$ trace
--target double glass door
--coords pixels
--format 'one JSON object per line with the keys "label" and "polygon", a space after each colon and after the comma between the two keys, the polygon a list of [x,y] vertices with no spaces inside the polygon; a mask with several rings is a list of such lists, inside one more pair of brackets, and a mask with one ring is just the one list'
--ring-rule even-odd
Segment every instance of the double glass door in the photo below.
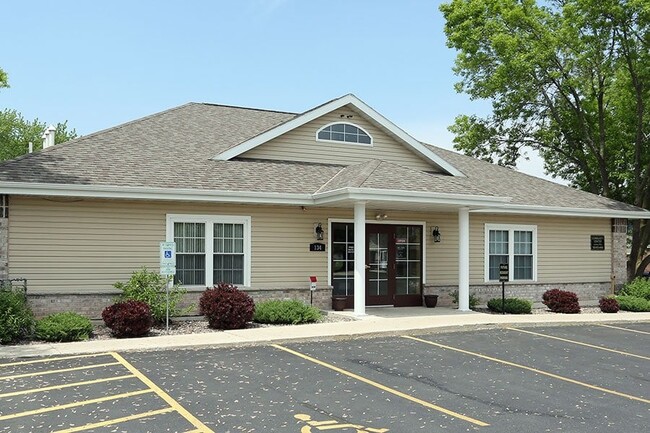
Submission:
{"label": "double glass door", "polygon": [[366,305],[418,306],[422,304],[421,290],[422,282],[422,226],[390,225],[367,225],[366,240],[367,244],[366,265]]}
{"label": "double glass door", "polygon": [[[422,226],[412,225],[366,224],[366,305],[422,306],[421,292],[422,280],[422,261],[423,239]],[[332,223],[332,252],[331,275],[334,295],[347,297],[346,308],[354,308],[354,225],[350,223]]]}

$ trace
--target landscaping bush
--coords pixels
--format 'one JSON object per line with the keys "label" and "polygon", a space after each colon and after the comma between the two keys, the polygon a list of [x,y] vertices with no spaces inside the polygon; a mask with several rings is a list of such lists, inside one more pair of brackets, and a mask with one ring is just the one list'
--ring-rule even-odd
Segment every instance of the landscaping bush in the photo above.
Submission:
{"label": "landscaping bush", "polygon": [[619,310],[619,304],[617,300],[613,298],[606,297],[602,297],[599,301],[599,305],[600,309],[603,313],[617,313]]}
{"label": "landscaping bush", "polygon": [[209,327],[216,329],[240,329],[245,327],[247,322],[252,320],[255,310],[255,305],[251,297],[243,291],[238,290],[236,286],[224,283],[220,283],[212,288],[208,288],[200,297],[199,306],[200,313],[204,315],[208,320]]}
{"label": "landscaping bush", "polygon": [[577,295],[573,292],[556,289],[552,289],[545,292],[542,297],[543,302],[552,312],[572,314],[580,312],[580,308]]}
{"label": "landscaping bush", "polygon": [[639,277],[628,283],[624,285],[624,286],[620,293],[622,295],[637,297],[650,301],[650,280],[643,278]]}
{"label": "landscaping bush", "polygon": [[[531,314],[532,310],[532,303],[527,300],[516,298],[506,298],[504,305],[505,312],[511,314]],[[492,311],[502,313],[502,298],[494,298],[489,300],[487,304],[488,308]]]}
{"label": "landscaping bush", "polygon": [[636,312],[650,312],[650,302],[644,298],[640,297],[623,295],[620,295],[616,297],[620,310]]}
{"label": "landscaping bush", "polygon": [[[168,283],[172,277],[166,277],[152,271],[148,271],[146,267],[134,272],[126,283],[120,282],[116,282],[113,286],[122,292],[115,300],[115,302],[122,302],[131,300],[142,301],[148,304],[151,310],[151,313],[156,323],[162,323],[166,321],[166,288]],[[177,284],[169,288],[169,313],[170,317],[185,314],[191,310],[191,306],[187,309],[180,309],[179,304],[187,290]]]}
{"label": "landscaping bush", "polygon": [[255,307],[255,312],[253,317],[253,321],[258,323],[275,324],[297,324],[315,322],[321,318],[321,312],[316,308],[305,304],[296,300],[272,300],[257,304]]}
{"label": "landscaping bush", "polygon": [[92,325],[89,319],[74,312],[64,312],[49,315],[37,322],[35,328],[35,335],[37,339],[52,342],[61,342],[80,341],[89,339],[93,329]]}
{"label": "landscaping bush", "polygon": [[[471,293],[469,295],[469,305],[470,309],[474,308],[481,302],[480,298],[479,298]],[[452,302],[457,305],[458,303],[459,298],[459,294],[458,290],[456,290],[449,293],[452,299]]]}
{"label": "landscaping bush", "polygon": [[149,332],[154,322],[149,305],[142,301],[135,301],[131,300],[114,304],[104,309],[102,313],[102,318],[105,322],[106,326],[110,328],[114,336],[119,337],[137,337],[145,335]]}
{"label": "landscaping bush", "polygon": [[13,290],[0,290],[0,344],[6,344],[11,343],[23,338],[30,336],[33,328],[34,321],[32,312],[23,293]]}

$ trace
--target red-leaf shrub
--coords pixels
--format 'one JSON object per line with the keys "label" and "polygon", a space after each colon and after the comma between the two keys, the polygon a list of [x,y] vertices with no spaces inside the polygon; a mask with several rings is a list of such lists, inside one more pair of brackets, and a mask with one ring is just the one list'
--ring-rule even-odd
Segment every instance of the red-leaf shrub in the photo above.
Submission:
{"label": "red-leaf shrub", "polygon": [[224,283],[220,283],[212,288],[208,288],[201,296],[199,303],[199,311],[207,318],[210,327],[216,329],[240,329],[245,327],[247,322],[252,320],[255,310],[255,304],[251,297],[243,291],[238,290],[236,286]]}
{"label": "red-leaf shrub", "polygon": [[599,304],[600,310],[604,313],[616,313],[620,310],[619,304],[617,300],[613,298],[606,298],[604,297],[599,300]]}
{"label": "red-leaf shrub", "polygon": [[571,314],[580,312],[580,308],[577,295],[572,292],[556,289],[552,289],[545,292],[542,297],[543,302],[551,311],[559,313],[567,313]]}
{"label": "red-leaf shrub", "polygon": [[154,320],[149,305],[142,301],[137,301],[131,300],[117,303],[105,308],[102,313],[102,318],[107,326],[111,329],[113,334],[117,337],[137,337],[145,335],[149,332]]}

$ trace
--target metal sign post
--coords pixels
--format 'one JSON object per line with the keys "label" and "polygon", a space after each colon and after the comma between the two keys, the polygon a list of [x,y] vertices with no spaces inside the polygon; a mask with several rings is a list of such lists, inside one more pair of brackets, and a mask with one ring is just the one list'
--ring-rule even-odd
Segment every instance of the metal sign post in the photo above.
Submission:
{"label": "metal sign post", "polygon": [[501,263],[499,266],[499,280],[502,284],[502,314],[505,314],[505,282],[509,282],[509,267],[508,263]]}
{"label": "metal sign post", "polygon": [[314,306],[313,305],[313,293],[316,289],[317,277],[315,276],[310,276],[310,305]]}
{"label": "metal sign post", "polygon": [[166,332],[169,333],[169,295],[170,285],[172,284],[173,278],[176,272],[176,247],[175,242],[160,242],[160,274],[169,277],[173,277],[166,283]]}

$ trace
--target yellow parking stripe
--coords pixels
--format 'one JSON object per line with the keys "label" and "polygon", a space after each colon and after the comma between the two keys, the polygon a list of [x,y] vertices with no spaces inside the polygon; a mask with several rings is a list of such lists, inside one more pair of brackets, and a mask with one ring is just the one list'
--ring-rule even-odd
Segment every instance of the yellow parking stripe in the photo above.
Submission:
{"label": "yellow parking stripe", "polygon": [[51,433],[72,433],[86,430],[90,430],[96,428],[108,426],[134,420],[157,415],[167,413],[174,411],[174,409],[170,407],[153,411],[123,417],[104,421],[71,428],[62,430],[54,431]]}
{"label": "yellow parking stripe", "polygon": [[18,395],[22,395],[41,392],[46,391],[63,389],[72,387],[83,386],[93,384],[100,383],[136,377],[132,375],[124,375],[121,376],[78,382],[61,385],[58,385],[40,388],[36,388],[12,392],[0,394],[0,398],[17,396]]}
{"label": "yellow parking stripe", "polygon": [[454,351],[481,358],[506,365],[522,369],[574,384],[605,393],[614,395],[632,400],[650,404],[650,400],[635,396],[604,388],[589,384],[565,377],[530,367],[481,354],[437,343],[411,336],[402,336],[405,338],[445,349]]}
{"label": "yellow parking stripe", "polygon": [[183,407],[164,391],[133,366],[120,355],[117,353],[111,351],[111,355],[121,364],[126,368],[135,376],[138,378],[154,392],[165,401],[174,409],[199,430],[204,433],[215,433]]}
{"label": "yellow parking stripe", "polygon": [[621,351],[604,347],[577,341],[540,333],[514,328],[505,327],[505,329],[519,332],[542,337],[561,341],[583,346],[596,349],[610,352],[627,356],[634,357],[647,360],[650,360],[650,357],[635,354]]}
{"label": "yellow parking stripe", "polygon": [[55,370],[39,371],[32,373],[15,374],[12,376],[6,376],[0,377],[0,380],[6,380],[19,379],[23,377],[43,376],[47,374],[68,373],[66,372],[73,371],[86,370],[90,368],[108,367],[112,365],[120,365],[120,362],[108,362],[103,364],[99,364],[85,365],[81,367],[63,368],[59,370]]}
{"label": "yellow parking stripe", "polygon": [[71,368],[61,369],[55,370],[51,370],[40,372],[27,373],[15,375],[0,377],[0,380],[10,380],[20,378],[54,374],[66,372],[84,370],[94,368],[99,368],[109,366],[119,365],[119,362],[113,362],[111,363],[95,364],[87,366],[83,366]]}
{"label": "yellow parking stripe", "polygon": [[332,370],[372,386],[379,389],[423,406],[427,408],[435,410],[456,418],[466,421],[479,426],[486,426],[490,425],[484,422],[447,409],[404,393],[348,371],[325,362],[282,346],[273,344],[273,347]]}
{"label": "yellow parking stripe", "polygon": [[137,391],[114,395],[93,399],[60,405],[42,408],[8,415],[0,416],[0,420],[4,420],[17,418],[66,409],[113,400],[135,396],[153,392],[151,389],[146,389]]}
{"label": "yellow parking stripe", "polygon": [[97,353],[99,354],[94,354],[80,355],[60,357],[42,359],[26,361],[19,361],[10,363],[0,364],[0,367],[4,367],[22,365],[50,362],[64,360],[95,357],[110,355],[109,353]]}
{"label": "yellow parking stripe", "polygon": [[613,326],[614,325],[599,324],[599,326],[606,327],[614,329],[621,330],[643,334],[650,335],[650,332],[633,329],[623,327]]}

